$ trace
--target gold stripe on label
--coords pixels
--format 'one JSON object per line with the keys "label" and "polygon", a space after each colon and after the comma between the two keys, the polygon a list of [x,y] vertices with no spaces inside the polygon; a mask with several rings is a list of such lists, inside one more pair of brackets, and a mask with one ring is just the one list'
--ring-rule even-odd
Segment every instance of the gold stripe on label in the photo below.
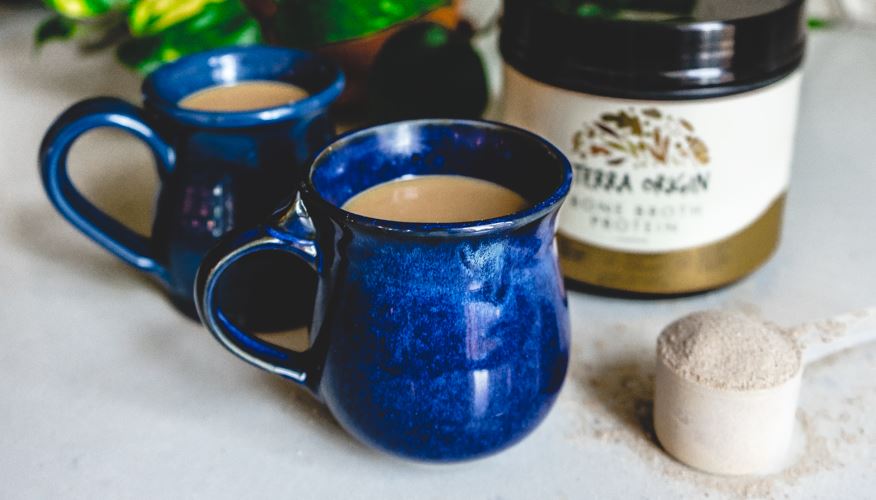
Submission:
{"label": "gold stripe on label", "polygon": [[752,272],[767,260],[777,246],[780,234],[785,194],[781,194],[757,220],[742,230],[729,237],[710,244],[689,249],[662,253],[633,253],[611,250],[577,241],[559,232],[558,241],[561,267],[565,276],[579,282],[609,289],[648,294],[681,294],[707,290],[731,283]]}

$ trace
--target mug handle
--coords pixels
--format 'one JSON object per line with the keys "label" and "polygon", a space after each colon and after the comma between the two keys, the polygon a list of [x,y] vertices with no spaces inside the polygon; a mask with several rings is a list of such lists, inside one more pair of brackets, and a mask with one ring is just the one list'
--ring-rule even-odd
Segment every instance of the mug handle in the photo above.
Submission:
{"label": "mug handle", "polygon": [[73,143],[84,133],[99,127],[111,127],[125,130],[146,143],[154,155],[158,169],[159,179],[163,181],[172,171],[175,161],[175,153],[172,147],[160,137],[148,121],[142,110],[118,98],[106,97],[96,97],[79,102],[62,113],[49,129],[43,139],[40,149],[40,171],[43,184],[49,198],[58,211],[75,227],[87,236],[126,263],[153,276],[166,285],[170,281],[166,266],[159,261],[147,238],[141,236],[100,210],[82,196],[70,180],[67,170],[67,158]]}
{"label": "mug handle", "polygon": [[320,254],[316,243],[314,228],[299,197],[294,203],[295,210],[280,219],[277,225],[261,226],[227,238],[209,252],[201,264],[196,277],[195,300],[201,320],[221,344],[235,355],[255,366],[306,386],[315,391],[312,378],[315,373],[315,365],[311,349],[301,352],[291,350],[264,341],[244,331],[232,323],[219,306],[217,287],[222,276],[240,259],[246,256],[265,251],[278,251],[290,254],[304,261],[319,274]]}

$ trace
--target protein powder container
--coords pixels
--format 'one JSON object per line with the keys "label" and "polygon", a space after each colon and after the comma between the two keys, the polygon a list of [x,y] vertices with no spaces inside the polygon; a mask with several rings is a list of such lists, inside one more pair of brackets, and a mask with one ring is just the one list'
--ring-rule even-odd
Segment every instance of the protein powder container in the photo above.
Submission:
{"label": "protein powder container", "polygon": [[501,45],[505,68],[503,120],[533,131],[553,142],[570,158],[575,170],[574,184],[559,219],[560,262],[566,277],[590,289],[656,296],[684,294],[712,289],[738,280],[764,263],[777,247],[790,170],[806,31],[803,0],[634,0],[622,1],[542,0],[505,0]]}

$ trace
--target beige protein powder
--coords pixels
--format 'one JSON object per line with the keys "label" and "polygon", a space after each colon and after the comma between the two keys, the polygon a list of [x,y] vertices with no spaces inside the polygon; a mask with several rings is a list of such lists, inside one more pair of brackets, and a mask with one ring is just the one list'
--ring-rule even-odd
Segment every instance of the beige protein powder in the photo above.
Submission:
{"label": "beige protein powder", "polygon": [[788,380],[799,371],[801,360],[801,351],[795,340],[780,329],[740,313],[721,311],[702,311],[682,318],[669,325],[659,337],[657,347],[658,357],[678,375],[686,379],[718,389],[741,390],[764,389],[774,387]]}

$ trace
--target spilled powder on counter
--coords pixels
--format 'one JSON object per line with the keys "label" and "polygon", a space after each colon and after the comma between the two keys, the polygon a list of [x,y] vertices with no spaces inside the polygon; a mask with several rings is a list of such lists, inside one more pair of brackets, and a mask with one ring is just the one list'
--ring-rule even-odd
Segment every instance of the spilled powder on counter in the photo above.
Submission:
{"label": "spilled powder on counter", "polygon": [[691,314],[670,324],[658,338],[658,357],[679,376],[717,389],[736,390],[753,390],[774,387],[793,377],[800,368],[801,352],[795,340],[780,329],[740,313],[721,311],[704,311]]}
{"label": "spilled powder on counter", "polygon": [[[575,422],[568,430],[567,438],[590,453],[596,444],[615,446],[626,458],[620,459],[636,461],[651,469],[660,480],[690,485],[705,498],[771,498],[777,500],[799,496],[816,477],[849,463],[869,460],[876,445],[876,436],[867,433],[866,420],[853,418],[876,403],[876,391],[859,389],[855,395],[839,399],[826,408],[814,401],[804,402],[797,415],[798,434],[789,467],[781,472],[765,476],[716,476],[690,468],[676,461],[663,451],[654,434],[652,415],[655,377],[653,362],[653,344],[641,341],[635,326],[623,323],[606,327],[606,332],[578,331],[586,340],[577,344],[573,352],[569,379],[558,404],[575,417]],[[846,359],[834,356],[824,360],[810,372],[817,378],[818,371],[829,372],[846,365],[840,361]],[[817,401],[825,389],[809,391]]]}
{"label": "spilled powder on counter", "polygon": [[798,423],[803,438],[804,448],[798,460],[781,473],[765,476],[716,476],[690,468],[674,460],[659,445],[652,424],[654,374],[648,365],[648,353],[643,351],[640,355],[621,363],[582,363],[575,365],[573,377],[580,383],[574,385],[573,395],[569,402],[579,407],[581,420],[578,436],[624,447],[665,478],[694,486],[707,497],[760,498],[788,498],[790,489],[802,479],[839,466],[828,439],[818,433],[810,415],[802,411],[798,412]]}
{"label": "spilled powder on counter", "polygon": [[[820,321],[796,326],[786,330],[788,335],[793,338],[799,339],[806,335],[813,332],[817,334],[820,341],[825,343],[833,341],[845,334],[848,330],[848,325],[835,319],[829,319]],[[862,316],[866,313],[859,313],[855,316]]]}

